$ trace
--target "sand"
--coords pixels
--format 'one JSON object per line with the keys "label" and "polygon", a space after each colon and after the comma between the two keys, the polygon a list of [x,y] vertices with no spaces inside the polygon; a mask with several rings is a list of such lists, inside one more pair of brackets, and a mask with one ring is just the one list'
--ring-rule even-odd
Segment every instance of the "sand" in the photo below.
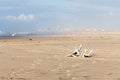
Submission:
{"label": "sand", "polygon": [[[5,38],[1,38],[0,41],[0,80],[120,80],[120,35],[118,34],[94,34],[88,35],[79,35],[75,36],[71,35],[67,36],[52,36],[32,37],[21,37]],[[93,56],[89,58],[73,57],[67,57],[65,56],[71,53],[77,48],[78,48],[80,44],[83,44],[83,48],[88,50],[93,49]]]}

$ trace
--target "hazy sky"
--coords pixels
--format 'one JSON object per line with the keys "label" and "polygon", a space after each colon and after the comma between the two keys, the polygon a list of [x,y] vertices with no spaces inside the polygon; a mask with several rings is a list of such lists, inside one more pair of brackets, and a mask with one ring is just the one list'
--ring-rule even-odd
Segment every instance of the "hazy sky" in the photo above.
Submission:
{"label": "hazy sky", "polygon": [[120,0],[11,0],[0,0],[0,31],[15,32],[19,32],[44,31],[57,31],[62,30],[67,31],[65,30],[82,29],[88,29],[88,28],[92,29],[96,28],[97,29],[120,30]]}

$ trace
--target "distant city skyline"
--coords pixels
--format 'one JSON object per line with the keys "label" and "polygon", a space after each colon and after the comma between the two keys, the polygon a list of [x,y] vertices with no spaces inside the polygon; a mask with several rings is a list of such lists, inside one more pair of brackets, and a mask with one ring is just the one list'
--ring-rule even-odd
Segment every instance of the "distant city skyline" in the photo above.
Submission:
{"label": "distant city skyline", "polygon": [[12,0],[14,1],[6,0],[1,0],[0,3],[0,33],[2,33],[2,31],[9,32],[62,32],[62,31],[64,32],[81,29],[88,30],[86,29],[97,30],[120,30],[120,4],[119,6],[120,1],[118,0]]}

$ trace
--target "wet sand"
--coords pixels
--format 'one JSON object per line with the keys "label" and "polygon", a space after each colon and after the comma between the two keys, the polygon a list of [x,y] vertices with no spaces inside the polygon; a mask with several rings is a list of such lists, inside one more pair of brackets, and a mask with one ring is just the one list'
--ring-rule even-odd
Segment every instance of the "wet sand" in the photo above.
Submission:
{"label": "wet sand", "polygon": [[[1,38],[0,41],[0,80],[120,80],[120,34],[90,34],[92,35],[88,35],[66,36],[58,36],[28,37],[21,37],[5,38]],[[89,58],[73,57],[67,57],[65,56],[71,53],[77,48],[78,48],[80,44],[83,44],[83,49],[87,49],[88,50],[93,49],[93,56]]]}

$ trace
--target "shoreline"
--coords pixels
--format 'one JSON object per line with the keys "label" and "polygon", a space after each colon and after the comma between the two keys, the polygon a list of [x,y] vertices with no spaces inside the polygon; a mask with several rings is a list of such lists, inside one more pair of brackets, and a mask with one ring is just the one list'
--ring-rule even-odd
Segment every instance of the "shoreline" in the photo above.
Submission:
{"label": "shoreline", "polygon": [[80,32],[74,32],[68,33],[64,33],[60,34],[62,33],[56,34],[41,34],[27,35],[26,34],[24,35],[25,34],[20,35],[10,36],[10,33],[7,37],[7,35],[3,36],[5,35],[0,35],[0,38],[8,38],[21,37],[41,37],[46,36],[44,37],[52,36],[50,37],[55,36],[73,36],[86,35],[105,35],[103,34],[108,35],[112,35],[117,34],[115,35],[120,35],[120,31],[82,31]]}

